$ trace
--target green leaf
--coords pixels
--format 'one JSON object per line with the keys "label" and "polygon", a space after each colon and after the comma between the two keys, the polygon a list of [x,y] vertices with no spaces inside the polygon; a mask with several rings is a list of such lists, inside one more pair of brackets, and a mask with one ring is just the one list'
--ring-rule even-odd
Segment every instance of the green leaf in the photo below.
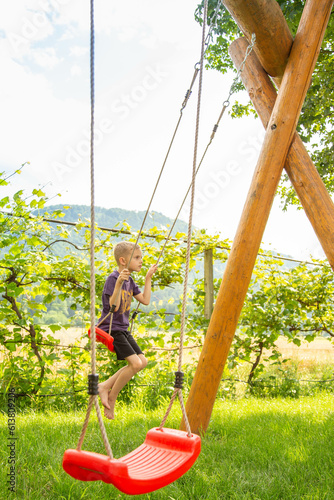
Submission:
{"label": "green leaf", "polygon": [[11,352],[15,352],[16,350],[17,345],[13,342],[7,342],[4,344],[7,349]]}
{"label": "green leaf", "polygon": [[61,330],[61,326],[54,324],[50,325],[48,325],[48,326],[53,333],[55,333],[57,331]]}

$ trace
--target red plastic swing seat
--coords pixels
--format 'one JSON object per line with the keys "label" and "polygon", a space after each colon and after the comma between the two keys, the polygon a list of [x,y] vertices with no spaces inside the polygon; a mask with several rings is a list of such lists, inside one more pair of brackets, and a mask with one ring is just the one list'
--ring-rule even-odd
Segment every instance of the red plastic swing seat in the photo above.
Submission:
{"label": "red plastic swing seat", "polygon": [[144,443],[132,452],[119,459],[111,459],[107,456],[92,452],[70,449],[65,451],[63,459],[63,469],[70,475],[76,479],[84,481],[101,481],[112,484],[122,492],[131,495],[149,493],[165,486],[176,480],[191,468],[201,451],[201,438],[194,433],[189,437],[187,432],[166,428],[154,428],[148,431]]}
{"label": "red plastic swing seat", "polygon": [[[95,327],[96,337],[97,341],[102,343],[107,347],[109,351],[114,352],[114,347],[113,343],[114,341],[113,337],[109,335],[109,334],[98,327]],[[88,333],[89,338],[91,338],[91,331],[89,328]]]}

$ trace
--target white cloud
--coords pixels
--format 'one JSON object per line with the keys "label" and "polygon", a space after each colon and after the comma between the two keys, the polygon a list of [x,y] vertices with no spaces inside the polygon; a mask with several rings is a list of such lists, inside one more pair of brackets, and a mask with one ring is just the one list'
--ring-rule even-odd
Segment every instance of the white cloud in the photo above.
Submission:
{"label": "white cloud", "polygon": [[[116,34],[120,41],[127,42],[135,39],[140,45],[152,47],[153,43],[168,43],[188,49],[192,46],[193,34],[200,34],[200,27],[194,20],[194,13],[198,4],[198,0],[183,2],[176,0],[165,1],[161,0],[128,0],[124,2],[97,0],[94,8],[95,29],[96,33]],[[89,31],[90,17],[88,2],[83,4],[82,0],[68,0],[59,10],[59,14],[56,23],[65,26],[71,24],[77,26],[80,31]],[[185,37],[181,34],[185,31],[189,35]],[[184,19],[188,20],[185,25]]]}
{"label": "white cloud", "polygon": [[42,75],[33,73],[20,64],[10,59],[4,48],[4,43],[0,43],[0,53],[3,74],[8,77],[0,79],[0,105],[3,117],[0,123],[0,132],[2,139],[1,158],[2,164],[10,168],[26,161],[32,162],[29,170],[35,177],[35,184],[52,180],[51,160],[61,155],[64,145],[71,142],[71,137],[81,131],[85,117],[89,115],[88,106],[75,101],[74,99],[60,100],[53,95],[51,83]]}
{"label": "white cloud", "polygon": [[89,51],[89,49],[88,47],[80,46],[74,46],[70,48],[70,55],[73,56],[78,57],[86,55]]}
{"label": "white cloud", "polygon": [[[47,14],[41,10],[33,10],[29,8],[24,9],[21,2],[21,8],[19,7],[15,15],[13,15],[13,11],[9,8],[7,13],[7,4],[6,6],[6,10],[3,14],[0,7],[1,27],[7,37],[8,45],[8,50],[12,57],[21,57],[27,54],[31,49],[32,44],[43,40],[52,34],[55,31]],[[14,4],[16,8],[16,3],[13,2]]]}
{"label": "white cloud", "polygon": [[82,68],[78,65],[73,65],[71,68],[70,72],[72,76],[80,76],[82,73]]}
{"label": "white cloud", "polygon": [[60,43],[62,41],[73,40],[75,37],[76,39],[76,31],[75,27],[72,26],[68,26],[64,28],[64,32],[62,34],[59,39]]}
{"label": "white cloud", "polygon": [[52,69],[58,64],[62,61],[61,60],[58,56],[57,58],[56,52],[54,48],[47,48],[43,49],[36,49],[32,51],[31,55],[35,63],[41,67],[47,69]]}
{"label": "white cloud", "polygon": [[119,36],[120,41],[125,42],[129,41],[135,38],[138,34],[138,29],[132,26],[123,26],[122,30],[120,31]]}

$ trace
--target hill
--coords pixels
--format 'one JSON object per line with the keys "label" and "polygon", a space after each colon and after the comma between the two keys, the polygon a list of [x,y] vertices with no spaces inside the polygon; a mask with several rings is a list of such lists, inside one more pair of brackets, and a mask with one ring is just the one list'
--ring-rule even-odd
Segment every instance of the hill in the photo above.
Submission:
{"label": "hill", "polygon": [[[108,209],[100,207],[95,207],[95,219],[98,226],[105,229],[111,229],[119,227],[124,222],[128,223],[133,231],[139,231],[145,216],[145,211],[134,211],[117,208],[112,208]],[[66,213],[62,221],[67,222],[77,222],[79,218],[82,220],[90,220],[90,206],[86,205],[73,205],[64,209],[64,205],[59,204],[57,205],[51,205],[45,208],[42,212],[46,212],[50,213],[54,210],[61,210]],[[151,211],[147,216],[143,230],[147,230],[154,227],[161,229],[165,229],[173,224],[173,220],[161,213]],[[289,261],[289,255],[272,252],[276,255],[284,260],[283,268],[286,269],[297,266],[297,261]],[[188,227],[186,222],[178,220],[173,231],[172,236],[178,232],[187,233]],[[222,276],[225,267],[225,263],[215,261],[214,270],[215,277]],[[83,241],[80,235],[72,233],[72,242],[78,245],[79,247],[83,245]],[[61,256],[63,251],[62,246],[54,245],[56,250]],[[199,269],[203,272],[203,265],[198,263]]]}
{"label": "hill", "polygon": [[[111,229],[115,228],[124,221],[135,231],[139,230],[145,215],[145,211],[132,211],[119,208],[106,209],[101,207],[96,207],[95,212],[95,219],[98,227]],[[65,214],[62,221],[75,223],[80,219],[90,221],[90,207],[87,205],[76,205],[66,208],[61,204],[49,206],[42,211],[42,213],[51,213],[55,210],[62,210]],[[152,303],[160,303],[162,300],[166,304],[171,297],[174,299],[174,304],[165,306],[168,314],[177,313],[177,308],[183,288],[181,284],[176,283],[171,287],[161,291],[159,288],[152,290]],[[73,311],[70,308],[71,303],[67,301],[63,302],[57,301],[55,303],[47,306],[47,322],[59,321],[65,324],[68,317],[73,315]],[[165,228],[173,223],[173,220],[158,212],[150,212],[144,226],[144,231],[152,227]],[[204,262],[201,260],[196,263],[195,268],[191,270],[189,278],[189,286],[191,286],[195,278],[203,277],[204,271]],[[222,278],[226,263],[217,260],[215,261],[213,270],[215,278]],[[69,228],[71,236],[71,241],[81,248],[84,246],[83,237]],[[187,223],[181,221],[177,221],[173,233],[180,232],[187,233]],[[67,249],[60,243],[52,246],[52,250],[60,256],[64,255]],[[292,267],[297,264],[293,262],[286,262],[284,267]],[[193,307],[191,301],[189,301],[188,310]],[[151,306],[144,309],[149,310],[154,306]]]}
{"label": "hill", "polygon": [[[140,228],[145,215],[145,211],[134,211],[117,208],[112,208],[108,209],[100,207],[95,207],[95,219],[98,226],[111,229],[116,227],[117,224],[124,221],[131,226],[133,230],[138,231]],[[90,207],[87,205],[73,205],[65,209],[63,205],[51,205],[44,209],[43,212],[49,212],[60,209],[64,211],[65,213],[64,221],[72,222],[76,222],[80,216],[81,219],[90,219]],[[173,220],[158,212],[150,211],[144,225],[144,230],[155,227],[159,228],[165,228],[174,222]],[[187,223],[178,220],[173,231],[174,232],[187,232]]]}

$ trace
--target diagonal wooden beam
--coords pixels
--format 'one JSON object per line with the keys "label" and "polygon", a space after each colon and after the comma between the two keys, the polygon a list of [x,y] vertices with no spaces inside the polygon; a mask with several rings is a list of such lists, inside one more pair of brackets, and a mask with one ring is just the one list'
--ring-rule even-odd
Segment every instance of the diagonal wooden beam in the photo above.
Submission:
{"label": "diagonal wooden beam", "polygon": [[[277,86],[280,86],[289,53],[293,42],[293,38],[285,19],[276,0],[227,0],[223,0],[224,5],[235,19],[240,29],[249,41],[254,32],[257,40],[254,50],[263,68],[272,78]],[[333,203],[315,167],[299,137],[297,137],[291,150],[285,167],[286,171],[327,257],[332,268],[334,269],[334,250]],[[254,97],[261,106],[261,89],[258,87]],[[265,111],[264,99],[269,97],[268,93],[262,100],[262,112],[259,114],[262,120],[262,115]],[[230,50],[237,50],[232,43]],[[269,120],[268,115],[265,122]]]}
{"label": "diagonal wooden beam", "polygon": [[189,422],[193,432],[205,431],[208,427],[216,395],[230,347],[237,325],[271,207],[291,142],[295,132],[301,109],[311,78],[328,21],[332,5],[334,0],[308,0],[306,4],[284,74],[281,87],[273,109],[248,195],[226,267],[193,382],[187,402],[187,411]]}
{"label": "diagonal wooden beam", "polygon": [[[320,242],[331,266],[334,270],[334,204],[319,174],[297,132],[293,139],[285,164],[285,169]],[[259,115],[265,128],[267,127],[277,96],[274,86],[253,51],[248,57],[241,75],[242,80]],[[242,37],[232,43],[228,51],[236,67],[241,67],[248,44],[246,38]]]}

